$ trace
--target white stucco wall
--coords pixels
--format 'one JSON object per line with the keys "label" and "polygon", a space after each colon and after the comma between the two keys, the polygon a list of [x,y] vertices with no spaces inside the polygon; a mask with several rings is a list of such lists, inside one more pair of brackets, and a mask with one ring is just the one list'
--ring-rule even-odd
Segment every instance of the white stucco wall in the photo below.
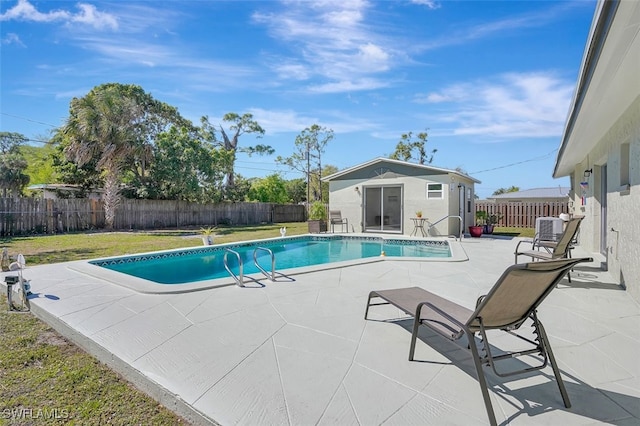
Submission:
{"label": "white stucco wall", "polygon": [[[416,211],[421,210],[424,218],[428,218],[429,222],[433,223],[449,215],[458,215],[458,185],[461,179],[447,174],[424,176],[402,176],[380,179],[357,179],[333,180],[329,182],[330,191],[329,202],[329,210],[340,210],[343,218],[347,218],[349,223],[350,231],[362,232],[364,228],[363,207],[364,188],[368,186],[395,185],[401,185],[403,189],[403,205],[401,214],[403,223],[402,233],[406,235],[411,234],[414,228],[411,218],[416,216]],[[433,227],[433,235],[452,235],[458,232],[458,222],[454,220],[446,220]],[[441,183],[443,187],[443,199],[427,199],[427,183]],[[473,181],[463,182],[467,188],[470,188],[473,195]],[[471,223],[467,220],[468,224],[463,224],[463,230]]]}
{"label": "white stucco wall", "polygon": [[[602,227],[601,223],[602,202],[604,198],[601,189],[603,167],[606,163],[606,202],[607,206],[606,213],[605,255],[608,270],[623,284],[636,300],[640,301],[640,112],[640,95],[598,142],[595,148],[586,155],[584,161],[575,168],[573,177],[575,194],[574,203],[574,214],[585,216],[581,226],[579,244],[589,251],[597,253],[601,251]],[[629,174],[630,186],[628,190],[620,185],[621,157],[621,145],[629,143]],[[588,182],[586,204],[582,206],[580,182]],[[594,170],[590,177],[585,178],[583,172],[588,169]]]}

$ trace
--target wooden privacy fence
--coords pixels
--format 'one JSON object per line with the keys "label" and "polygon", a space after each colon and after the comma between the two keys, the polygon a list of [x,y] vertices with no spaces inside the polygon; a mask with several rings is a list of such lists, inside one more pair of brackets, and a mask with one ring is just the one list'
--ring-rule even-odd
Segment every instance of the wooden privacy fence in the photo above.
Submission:
{"label": "wooden privacy fence", "polygon": [[500,219],[497,226],[507,227],[528,228],[535,228],[535,222],[537,217],[557,217],[562,213],[569,213],[569,206],[567,201],[559,202],[529,202],[497,203],[493,202],[475,201],[476,211],[485,211],[490,215],[497,214]]}
{"label": "wooden privacy fence", "polygon": [[[301,222],[306,221],[306,210],[304,205],[284,205],[268,203],[232,203],[200,204],[169,200],[136,200],[124,199],[117,210],[114,225],[115,229],[137,229],[176,228],[186,226],[209,226],[221,224],[238,225],[250,225],[264,223]],[[105,222],[102,202],[97,200],[83,199],[0,198],[0,236],[68,232],[103,228]]]}

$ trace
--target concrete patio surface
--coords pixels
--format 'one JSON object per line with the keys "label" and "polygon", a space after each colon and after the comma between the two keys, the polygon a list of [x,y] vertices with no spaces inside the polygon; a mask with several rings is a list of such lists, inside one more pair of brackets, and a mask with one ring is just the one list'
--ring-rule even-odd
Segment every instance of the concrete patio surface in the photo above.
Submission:
{"label": "concrete patio surface", "polygon": [[[263,281],[264,287],[241,288],[230,286],[181,294],[144,294],[70,269],[71,263],[29,267],[23,272],[32,284],[32,312],[194,424],[251,425],[458,425],[489,424],[471,358],[464,345],[454,344],[422,328],[414,362],[408,361],[411,322],[392,306],[372,307],[369,321],[362,318],[370,290],[419,286],[473,309],[477,297],[487,292],[507,266],[512,264],[517,239],[484,238],[463,240],[462,245],[470,260],[462,262],[421,262],[385,261],[292,276],[293,280]],[[565,279],[541,306],[538,317],[546,327],[573,406],[565,409],[550,367],[526,376],[499,378],[486,369],[498,423],[507,424],[589,425],[594,424],[640,425],[640,306],[600,267],[602,258],[577,247],[572,256],[594,256],[594,263],[579,265],[572,274],[572,284]],[[499,336],[490,342],[498,348],[511,344]]]}

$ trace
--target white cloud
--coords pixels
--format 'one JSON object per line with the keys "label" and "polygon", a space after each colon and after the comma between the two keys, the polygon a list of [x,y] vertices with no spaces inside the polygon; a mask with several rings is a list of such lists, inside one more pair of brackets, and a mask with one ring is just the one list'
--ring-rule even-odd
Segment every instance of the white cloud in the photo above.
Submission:
{"label": "white cloud", "polygon": [[310,77],[310,73],[308,67],[303,64],[291,62],[292,63],[278,63],[272,66],[280,78],[290,80],[300,80],[298,81],[306,80]]}
{"label": "white cloud", "polygon": [[16,5],[0,15],[0,21],[16,20],[21,21],[44,22],[61,22],[67,24],[82,24],[99,29],[109,28],[114,30],[118,28],[118,23],[116,19],[113,15],[99,11],[92,5],[78,2],[77,6],[81,11],[74,13],[64,10],[55,10],[47,12],[40,12],[27,0],[19,0]]}
{"label": "white cloud", "polygon": [[291,74],[283,74],[281,65],[274,67],[282,78],[307,79],[319,78],[327,83],[311,85],[314,92],[331,93],[343,91],[364,90],[387,85],[375,81],[372,75],[388,71],[398,56],[390,41],[378,34],[374,26],[368,26],[365,21],[369,3],[365,1],[317,1],[311,2],[301,1],[299,2],[285,2],[286,9],[278,13],[262,14],[257,12],[253,16],[254,21],[267,27],[272,35],[283,43],[288,43],[290,48],[294,51],[295,59],[283,59],[285,63],[297,63],[296,67],[288,71],[298,71]]}
{"label": "white cloud", "polygon": [[452,135],[469,135],[499,137],[544,137],[561,136],[574,86],[571,82],[562,80],[550,73],[512,73],[500,76],[494,81],[478,81],[453,85],[440,91],[419,97],[418,102],[422,103],[427,102],[440,104],[447,111],[431,118],[443,123],[448,123]]}
{"label": "white cloud", "polygon": [[98,37],[83,37],[76,40],[87,50],[96,52],[105,57],[110,59],[114,59],[123,64],[137,63],[149,66],[166,63],[170,59],[172,55],[171,51],[159,45],[155,45],[144,42],[140,40],[134,44],[126,39],[118,39]]}
{"label": "white cloud", "polygon": [[328,83],[309,86],[309,91],[313,93],[320,93],[324,94],[331,93],[338,93],[377,89],[387,87],[391,85],[391,82],[375,79],[363,78],[365,79],[353,80],[345,80]]}
{"label": "white cloud", "polygon": [[[249,109],[249,111],[265,130],[268,135],[280,133],[299,133],[306,128],[314,124],[333,129],[336,134],[341,133],[360,132],[377,128],[379,125],[368,120],[355,117],[346,117],[343,111],[322,111],[318,114],[326,118],[324,119],[310,115],[301,115],[295,111],[291,110],[269,110],[258,108]],[[292,138],[291,145],[295,142]]]}
{"label": "white cloud", "polygon": [[358,57],[358,62],[370,70],[385,71],[389,69],[389,59],[390,55],[379,46],[369,43],[360,47],[360,51]]}
{"label": "white cloud", "polygon": [[296,112],[292,110],[269,110],[258,108],[252,108],[249,111],[257,122],[265,129],[268,134],[272,134],[290,132],[299,132],[313,124],[318,122],[318,118],[309,116],[301,116]]}
{"label": "white cloud", "polygon": [[106,13],[100,12],[92,5],[80,3],[76,6],[80,9],[80,12],[74,15],[71,15],[70,21],[73,23],[81,23],[99,29],[110,28],[114,30],[118,28],[118,23],[115,17]]}
{"label": "white cloud", "polygon": [[482,23],[483,24],[473,25],[448,32],[440,38],[436,38],[423,42],[416,43],[416,50],[429,50],[443,48],[449,46],[465,44],[473,40],[491,37],[495,35],[503,37],[506,32],[531,28],[542,27],[548,25],[559,17],[572,12],[571,8],[576,7],[582,7],[588,3],[582,2],[565,2],[555,3],[549,2],[551,7],[529,13],[524,14]]}
{"label": "white cloud", "polygon": [[426,6],[431,9],[436,9],[440,8],[440,4],[437,1],[433,0],[411,0],[411,3],[419,5],[423,5]]}
{"label": "white cloud", "polygon": [[68,20],[70,15],[68,12],[60,10],[58,11],[53,11],[46,13],[41,13],[27,0],[18,0],[18,2],[14,7],[7,10],[4,14],[0,15],[0,20],[4,21],[13,20],[18,20],[40,22],[50,22],[64,20]]}
{"label": "white cloud", "polygon": [[6,45],[13,44],[18,45],[22,47],[26,47],[17,34],[13,33],[7,33],[6,35],[1,41],[2,44],[8,44]]}

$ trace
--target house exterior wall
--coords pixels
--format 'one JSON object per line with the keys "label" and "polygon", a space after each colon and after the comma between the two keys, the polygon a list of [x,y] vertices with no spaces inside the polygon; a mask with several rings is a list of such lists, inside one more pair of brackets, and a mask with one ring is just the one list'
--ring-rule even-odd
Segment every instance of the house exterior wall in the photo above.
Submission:
{"label": "house exterior wall", "polygon": [[[585,216],[581,226],[579,244],[587,250],[596,253],[601,252],[605,255],[608,270],[623,285],[636,300],[640,301],[640,223],[640,167],[640,95],[618,120],[613,124],[590,152],[586,153],[585,160],[575,168],[572,177],[573,199],[573,214]],[[621,174],[623,159],[621,155],[623,144],[629,144],[628,171],[629,187],[621,186]],[[603,192],[602,179],[606,169],[606,196]],[[606,222],[602,224],[603,203],[606,203]],[[590,169],[594,170],[588,178],[584,177],[584,171]],[[586,202],[582,202],[583,188]],[[584,181],[588,185],[580,185]]]}
{"label": "house exterior wall", "polygon": [[[394,177],[374,178],[360,178],[356,176],[352,179],[338,179],[329,181],[329,210],[341,210],[342,217],[348,219],[350,231],[363,232],[364,226],[364,207],[363,202],[364,188],[376,186],[394,185],[402,187],[403,201],[401,214],[403,222],[402,234],[409,235],[413,232],[414,228],[411,218],[415,217],[418,210],[422,211],[424,218],[433,223],[449,215],[457,216],[459,212],[459,194],[458,185],[462,180],[464,185],[470,189],[473,213],[473,181],[465,181],[459,177],[447,173],[430,175],[405,175],[398,172]],[[432,235],[457,235],[460,223],[456,220],[443,220],[432,229]],[[443,186],[442,199],[427,199],[427,183],[441,183]],[[467,216],[467,223],[463,224],[463,230],[474,221]]]}

